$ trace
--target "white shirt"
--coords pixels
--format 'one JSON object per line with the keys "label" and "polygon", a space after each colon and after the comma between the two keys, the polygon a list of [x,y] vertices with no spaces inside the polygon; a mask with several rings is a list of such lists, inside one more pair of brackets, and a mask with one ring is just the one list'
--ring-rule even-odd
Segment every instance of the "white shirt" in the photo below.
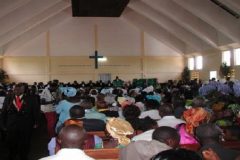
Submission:
{"label": "white shirt", "polygon": [[138,117],[142,119],[143,118],[147,117],[148,116],[152,119],[157,120],[161,119],[160,114],[159,116],[159,111],[155,109],[154,110],[150,110],[142,112],[140,116]]}
{"label": "white shirt", "polygon": [[[40,95],[41,100],[42,99],[45,99],[46,102],[49,102],[55,100],[55,99],[52,94],[49,90],[47,86],[42,92]],[[54,112],[56,107],[57,106],[55,106],[52,104],[44,104],[46,105],[41,105],[41,111],[46,112]]]}
{"label": "white shirt", "polygon": [[59,150],[56,155],[50,156],[43,158],[39,159],[42,160],[94,160],[94,159],[85,154],[82,150],[78,149],[68,148],[70,149],[65,148],[60,150]]}
{"label": "white shirt", "polygon": [[47,86],[42,92],[40,95],[41,100],[42,99],[45,99],[46,102],[49,102],[54,100],[55,99],[49,90]]}
{"label": "white shirt", "polygon": [[152,140],[152,135],[154,131],[154,129],[152,129],[147,131],[146,131],[138,135],[134,136],[131,140],[133,141],[137,141],[141,140],[150,141]]}
{"label": "white shirt", "polygon": [[[162,126],[168,126],[173,128],[177,128],[175,127],[179,124],[185,123],[185,121],[180,119],[175,118],[175,116],[164,116],[161,120],[157,121],[159,127]],[[152,140],[152,135],[154,131],[154,129],[152,129],[147,131],[146,131],[140,134],[133,137],[132,140],[133,141],[137,141],[141,140],[150,141]]]}
{"label": "white shirt", "polygon": [[56,137],[52,137],[49,143],[48,144],[48,148],[49,154],[50,156],[55,155],[56,143]]}
{"label": "white shirt", "polygon": [[163,118],[158,121],[157,122],[159,127],[162,126],[168,126],[173,128],[177,128],[176,127],[178,124],[185,123],[185,121],[181,119],[178,119],[174,116],[164,116]]}
{"label": "white shirt", "polygon": [[0,97],[0,109],[2,109],[5,98],[6,97]]}

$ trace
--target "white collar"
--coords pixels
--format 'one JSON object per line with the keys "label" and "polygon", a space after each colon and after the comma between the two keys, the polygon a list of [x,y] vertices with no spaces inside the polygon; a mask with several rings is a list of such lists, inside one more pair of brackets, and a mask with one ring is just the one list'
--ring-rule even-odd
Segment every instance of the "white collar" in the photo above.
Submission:
{"label": "white collar", "polygon": [[[21,100],[23,96],[23,95],[24,94],[22,94],[18,96]],[[15,99],[17,96],[18,95],[15,95]]]}
{"label": "white collar", "polygon": [[177,118],[173,115],[169,116],[163,116],[162,119],[175,119]]}

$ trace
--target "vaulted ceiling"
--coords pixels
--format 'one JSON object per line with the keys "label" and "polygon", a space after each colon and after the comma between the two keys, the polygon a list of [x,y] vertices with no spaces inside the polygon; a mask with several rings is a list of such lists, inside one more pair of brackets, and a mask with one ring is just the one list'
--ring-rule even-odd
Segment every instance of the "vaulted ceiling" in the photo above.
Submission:
{"label": "vaulted ceiling", "polygon": [[[240,45],[240,20],[239,16],[240,12],[240,0],[131,0],[120,17],[120,18],[134,25],[140,29],[156,38],[167,46],[172,48],[179,53],[186,54],[198,52],[202,52],[209,49],[218,49],[222,46],[235,44]],[[4,54],[4,50],[10,46],[8,45],[18,45],[23,44],[61,22],[70,16],[72,16],[70,0],[0,0],[0,54]]]}

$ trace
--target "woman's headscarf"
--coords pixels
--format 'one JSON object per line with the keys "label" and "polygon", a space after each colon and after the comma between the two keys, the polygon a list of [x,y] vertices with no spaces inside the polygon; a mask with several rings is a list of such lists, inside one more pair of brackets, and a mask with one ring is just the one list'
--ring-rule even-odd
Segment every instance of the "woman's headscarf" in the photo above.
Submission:
{"label": "woman's headscarf", "polygon": [[77,91],[75,88],[71,87],[65,87],[62,89],[65,96],[70,97],[74,97],[76,95]]}
{"label": "woman's headscarf", "polygon": [[210,113],[205,110],[204,108],[198,107],[196,108],[194,108],[184,111],[183,116],[186,122],[186,131],[191,134],[194,134],[194,128],[198,127],[200,124],[204,122],[208,122],[210,119]]}
{"label": "woman's headscarf", "polygon": [[125,136],[130,135],[134,133],[134,129],[132,127],[130,123],[125,120],[118,118],[109,118],[107,121],[106,128],[109,133],[112,137],[117,139],[119,144],[124,145],[128,145],[130,143],[130,139]]}

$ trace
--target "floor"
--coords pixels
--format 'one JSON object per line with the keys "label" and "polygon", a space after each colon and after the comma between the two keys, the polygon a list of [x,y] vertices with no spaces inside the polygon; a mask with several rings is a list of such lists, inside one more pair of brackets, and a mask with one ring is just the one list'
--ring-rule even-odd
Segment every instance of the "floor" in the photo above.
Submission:
{"label": "floor", "polygon": [[[31,145],[31,148],[29,156],[29,160],[37,160],[43,157],[44,157],[48,156],[48,152],[47,147],[48,140],[46,128],[46,122],[43,115],[41,117],[40,124],[38,128],[33,130]],[[6,159],[7,155],[7,151],[8,152],[5,146],[7,146],[6,145],[2,139],[1,134],[0,135],[0,160],[8,160]],[[18,158],[15,159],[18,160]]]}

